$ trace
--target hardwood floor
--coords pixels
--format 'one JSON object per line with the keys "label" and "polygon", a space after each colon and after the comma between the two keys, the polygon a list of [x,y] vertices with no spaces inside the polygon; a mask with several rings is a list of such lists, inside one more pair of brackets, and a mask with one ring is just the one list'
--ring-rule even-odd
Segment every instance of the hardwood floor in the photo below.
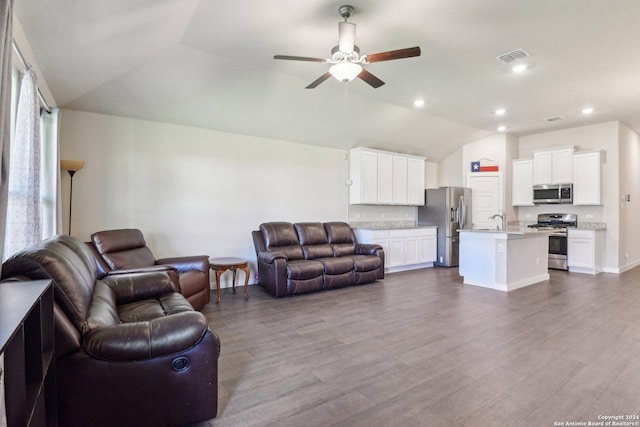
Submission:
{"label": "hardwood floor", "polygon": [[640,267],[620,275],[604,274],[593,276],[550,270],[551,280],[507,293],[462,284],[457,269],[434,268],[391,274],[377,283],[281,299],[272,298],[256,285],[249,288],[249,301],[225,288],[220,305],[211,302],[203,311],[222,342],[219,363],[219,417],[199,426],[553,426],[566,421],[599,421],[598,416],[640,414]]}

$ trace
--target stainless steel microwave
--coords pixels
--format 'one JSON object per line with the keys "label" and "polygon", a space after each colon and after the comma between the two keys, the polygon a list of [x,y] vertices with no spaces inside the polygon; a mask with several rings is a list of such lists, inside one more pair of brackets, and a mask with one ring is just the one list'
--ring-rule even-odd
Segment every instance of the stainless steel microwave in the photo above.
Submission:
{"label": "stainless steel microwave", "polygon": [[546,204],[573,203],[573,184],[545,184],[543,185],[533,185],[533,204]]}

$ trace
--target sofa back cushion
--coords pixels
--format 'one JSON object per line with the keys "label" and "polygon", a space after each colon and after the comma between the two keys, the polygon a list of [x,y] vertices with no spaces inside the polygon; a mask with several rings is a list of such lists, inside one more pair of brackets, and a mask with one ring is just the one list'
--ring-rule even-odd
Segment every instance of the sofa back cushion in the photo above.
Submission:
{"label": "sofa back cushion", "polygon": [[342,222],[329,222],[324,224],[325,229],[327,234],[329,243],[331,246],[336,257],[342,256],[353,255],[355,254],[356,239],[354,233],[349,224]]}
{"label": "sofa back cushion", "polygon": [[25,276],[31,280],[46,279],[51,279],[55,281],[54,297],[56,303],[78,331],[82,331],[83,325],[87,318],[93,295],[97,277],[97,267],[95,259],[88,247],[81,241],[71,236],[61,235],[48,238],[33,246],[23,249],[12,256],[3,264],[2,273],[2,278]]}
{"label": "sofa back cushion", "polygon": [[296,232],[293,224],[286,222],[269,222],[261,224],[259,228],[263,235],[266,250],[271,251],[275,251],[283,253],[290,260],[303,259],[303,252]]}
{"label": "sofa back cushion", "polygon": [[127,269],[151,266],[155,264],[155,259],[151,251],[147,246],[142,232],[138,229],[117,229],[97,232],[91,235],[91,239],[97,251],[111,269]]}
{"label": "sofa back cushion", "polygon": [[318,222],[319,223],[300,223],[294,224],[300,244],[301,244],[305,259],[309,259],[333,257],[333,251],[328,242],[328,238],[323,224]]}

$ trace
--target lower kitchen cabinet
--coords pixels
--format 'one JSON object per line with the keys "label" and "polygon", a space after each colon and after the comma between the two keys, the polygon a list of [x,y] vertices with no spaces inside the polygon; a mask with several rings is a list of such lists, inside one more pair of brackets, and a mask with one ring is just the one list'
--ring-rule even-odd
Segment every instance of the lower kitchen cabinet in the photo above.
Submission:
{"label": "lower kitchen cabinet", "polygon": [[602,272],[604,257],[604,230],[586,230],[576,229],[578,230],[569,229],[567,240],[567,260],[569,271],[590,274],[597,274]]}
{"label": "lower kitchen cabinet", "polygon": [[420,268],[431,267],[436,260],[437,248],[437,227],[422,227],[420,228],[394,229],[367,229],[357,228],[355,230],[359,243],[372,243],[381,245],[384,249],[385,253],[385,271],[389,273]]}

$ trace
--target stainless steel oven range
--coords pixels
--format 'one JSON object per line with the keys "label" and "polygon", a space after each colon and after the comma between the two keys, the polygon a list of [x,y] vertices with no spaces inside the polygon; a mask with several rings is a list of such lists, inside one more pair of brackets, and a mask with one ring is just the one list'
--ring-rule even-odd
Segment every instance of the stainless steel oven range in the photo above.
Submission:
{"label": "stainless steel oven range", "polygon": [[567,259],[567,241],[568,227],[577,227],[577,215],[575,214],[551,213],[553,214],[539,214],[537,218],[537,223],[528,226],[544,230],[549,230],[553,232],[549,235],[549,257],[548,262],[549,268],[553,269],[568,270]]}

